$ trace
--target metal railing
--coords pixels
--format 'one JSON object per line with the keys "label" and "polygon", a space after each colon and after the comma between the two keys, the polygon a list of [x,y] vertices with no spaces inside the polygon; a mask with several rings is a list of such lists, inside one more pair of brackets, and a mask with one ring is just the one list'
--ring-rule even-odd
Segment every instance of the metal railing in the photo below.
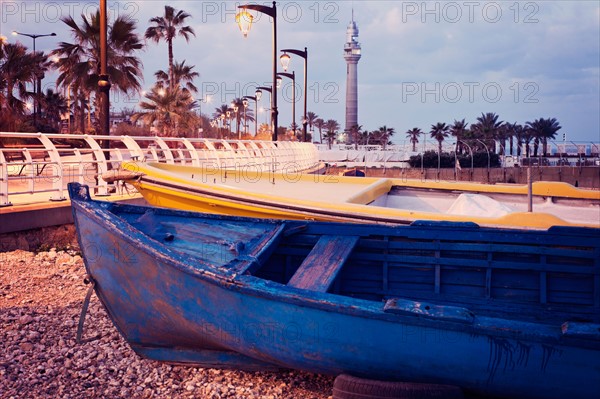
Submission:
{"label": "metal railing", "polygon": [[259,170],[295,172],[311,169],[319,165],[318,149],[312,144],[297,142],[281,142],[242,140],[224,140],[152,137],[78,135],[0,132],[0,207],[11,205],[10,197],[47,192],[51,201],[65,200],[66,184],[70,182],[78,182],[89,185],[97,195],[108,195],[113,191],[112,184],[103,180],[101,176],[110,169],[118,168],[121,162],[135,160],[216,168],[232,168],[251,167]]}

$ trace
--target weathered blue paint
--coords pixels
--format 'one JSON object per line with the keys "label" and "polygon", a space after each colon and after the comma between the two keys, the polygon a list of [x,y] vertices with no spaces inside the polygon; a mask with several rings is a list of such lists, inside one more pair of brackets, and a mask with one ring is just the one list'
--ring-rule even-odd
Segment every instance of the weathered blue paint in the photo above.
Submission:
{"label": "weathered blue paint", "polygon": [[[255,367],[262,364],[333,374],[347,373],[368,378],[458,385],[473,393],[515,398],[595,398],[600,390],[600,229],[556,228],[540,231],[479,228],[474,224],[428,223],[400,227],[237,218],[92,201],[85,187],[73,183],[69,188],[78,235],[88,274],[94,279],[96,292],[119,331],[139,355],[164,361],[224,367]],[[352,251],[337,251],[336,263],[343,262],[331,284],[330,278],[298,288],[288,284],[322,236],[359,237]]]}

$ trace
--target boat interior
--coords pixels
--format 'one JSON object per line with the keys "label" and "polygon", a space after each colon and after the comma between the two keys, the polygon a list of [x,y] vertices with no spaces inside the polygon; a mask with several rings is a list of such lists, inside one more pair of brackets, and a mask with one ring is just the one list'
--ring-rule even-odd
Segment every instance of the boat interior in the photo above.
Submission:
{"label": "boat interior", "polygon": [[[440,213],[451,215],[457,215],[491,217],[501,217],[511,213],[528,211],[528,196],[506,193],[490,193],[466,192],[458,190],[450,191],[442,191],[433,189],[393,186],[388,193],[384,193],[367,205],[374,206],[380,206],[398,209],[409,209],[414,211]],[[569,221],[584,224],[597,223],[600,228],[600,201],[588,199],[569,199],[547,196],[532,196],[532,208],[534,212],[540,212],[552,214]]]}
{"label": "boat interior", "polygon": [[[206,185],[213,190],[236,194],[240,198],[250,199],[259,195],[262,201],[272,201],[276,203],[303,203],[309,208],[318,203],[320,207],[334,207],[338,204],[353,204],[402,211],[467,216],[498,218],[512,213],[528,211],[529,200],[526,194],[516,191],[514,186],[473,184],[461,182],[434,182],[406,181],[388,178],[365,178],[292,174],[274,174],[249,171],[208,170],[199,168],[160,164],[147,164],[148,170],[168,177],[170,183],[178,179],[185,182]],[[537,191],[547,193],[532,196],[532,212],[548,213],[571,223],[600,227],[600,197],[588,198],[584,195],[580,198],[576,197],[579,192],[571,186],[539,181]]]}
{"label": "boat interior", "polygon": [[[600,340],[600,233],[597,229],[554,227],[546,231],[523,231],[481,228],[473,223],[420,222],[398,227],[231,218],[221,216],[180,213],[162,209],[113,204],[110,210],[150,237],[172,249],[185,254],[191,265],[212,264],[219,268],[232,269],[238,275],[250,275],[304,291],[307,296],[314,292],[329,293],[338,296],[382,303],[384,312],[406,314],[470,323],[475,315],[501,317],[510,314],[520,320],[555,325],[558,331],[565,322],[596,326],[591,331],[594,340]],[[590,335],[590,328],[583,328],[586,337]]]}

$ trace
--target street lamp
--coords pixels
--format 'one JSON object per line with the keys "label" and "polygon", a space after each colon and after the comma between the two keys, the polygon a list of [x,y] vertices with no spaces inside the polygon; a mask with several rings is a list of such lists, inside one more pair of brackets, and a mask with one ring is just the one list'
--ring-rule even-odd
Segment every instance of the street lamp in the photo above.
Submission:
{"label": "street lamp", "polygon": [[272,91],[273,91],[271,87],[262,86],[258,86],[255,93],[257,100],[260,100],[262,96],[262,91],[267,91],[269,94],[270,102],[272,105]]}
{"label": "street lamp", "polygon": [[307,115],[307,72],[308,54],[307,49],[305,46],[304,51],[300,50],[292,49],[286,49],[280,50],[285,53],[279,57],[284,71],[287,71],[291,58],[287,53],[294,54],[304,58],[304,103],[303,126],[303,137],[302,141],[305,142],[307,141],[307,126],[308,122]]}
{"label": "street lamp", "polygon": [[262,91],[256,89],[255,96],[245,96],[243,97],[246,102],[245,101],[245,106],[247,106],[247,99],[253,100],[255,103],[255,117],[254,115],[255,123],[255,138],[257,134],[257,130],[258,110],[257,103],[259,99],[262,94]]}
{"label": "street lamp", "polygon": [[[250,30],[253,18],[251,14],[246,11],[248,9],[257,11],[266,14],[271,17],[273,21],[272,36],[272,61],[273,65],[272,72],[272,80],[273,88],[276,83],[277,65],[277,14],[276,3],[274,0],[272,7],[250,4],[238,6],[242,11],[236,15],[236,20],[245,38]],[[278,120],[277,99],[277,95],[276,90],[273,90],[271,98],[272,130],[272,140],[277,141]]]}
{"label": "street lamp", "polygon": [[294,130],[294,136],[295,136],[297,125],[296,127],[295,116],[295,105],[296,101],[295,88],[295,73],[293,70],[292,73],[287,73],[283,72],[277,73],[278,77],[279,80],[281,76],[283,76],[289,78],[292,80],[292,98],[293,96],[292,103],[292,126]]}
{"label": "street lamp", "polygon": [[225,131],[225,114],[221,114],[219,118],[221,121],[221,126],[220,131],[219,138],[222,139]]}
{"label": "street lamp", "polygon": [[473,173],[473,155],[472,148],[465,142],[460,140],[457,142],[464,144],[468,149],[470,154],[471,162],[471,169],[470,173],[471,175],[471,179],[472,181]]}
{"label": "street lamp", "polygon": [[232,102],[231,105],[231,107],[233,111],[232,119],[235,118],[236,122],[236,132],[238,135],[238,139],[241,139],[241,133],[239,129],[239,112],[238,114],[239,107],[237,103],[236,102]]}
{"label": "street lamp", "polygon": [[[33,114],[34,118],[34,125],[38,124],[37,123],[37,116],[40,111],[41,106],[39,101],[38,97],[41,93],[41,84],[42,76],[38,75],[36,80],[33,82],[34,102],[34,110]],[[57,36],[56,33],[44,34],[32,34],[24,33],[13,30],[11,34],[15,36],[20,35],[29,37],[33,39],[33,52],[36,53],[36,39],[43,37]]]}
{"label": "street lamp", "polygon": [[[208,94],[203,98],[201,98],[196,101],[198,101],[199,117],[200,115],[201,125],[199,133],[200,132],[204,133],[204,120],[202,116],[201,107],[202,102],[205,102],[206,104],[210,103],[210,97]],[[198,138],[200,138],[200,133],[199,136]],[[212,123],[211,126],[212,128]]]}
{"label": "street lamp", "polygon": [[232,113],[229,109],[227,112],[226,110],[226,117],[227,129],[228,133],[227,134],[227,138],[230,138],[231,136],[232,131],[231,130],[231,123]]}
{"label": "street lamp", "polygon": [[242,101],[242,102],[244,109],[244,134],[248,134],[247,130],[247,126],[246,111],[248,104],[249,103],[247,98],[244,97]]}
{"label": "street lamp", "polygon": [[[107,68],[108,51],[107,48],[108,29],[107,20],[107,0],[100,0],[100,73],[98,83],[100,95],[101,113],[100,111],[101,121],[100,126],[101,134],[106,135],[110,135],[110,113],[109,94],[111,85],[109,79]],[[109,148],[109,140],[105,140],[104,148]]]}

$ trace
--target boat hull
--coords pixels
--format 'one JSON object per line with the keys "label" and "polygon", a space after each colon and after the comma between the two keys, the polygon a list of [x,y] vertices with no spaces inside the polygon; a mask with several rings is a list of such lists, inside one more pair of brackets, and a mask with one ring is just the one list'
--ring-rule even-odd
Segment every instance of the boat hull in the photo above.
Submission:
{"label": "boat hull", "polygon": [[95,212],[90,203],[73,201],[73,211],[87,271],[95,283],[96,292],[119,331],[139,354],[160,360],[211,367],[216,366],[258,368],[286,367],[336,375],[343,373],[374,379],[411,381],[457,385],[470,392],[514,398],[591,398],[597,393],[600,382],[600,347],[597,331],[593,340],[561,336],[560,326],[550,328],[531,323],[482,317],[471,323],[458,317],[450,321],[385,312],[383,303],[347,298],[288,287],[250,275],[241,275],[213,268],[198,269],[187,257],[160,247],[101,212]]}
{"label": "boat hull", "polygon": [[[457,222],[470,221],[482,226],[546,229],[552,226],[575,226],[600,227],[600,192],[578,190],[564,184],[546,182],[535,185],[536,209],[543,209],[534,213],[526,212],[527,192],[521,187],[465,183],[401,181],[392,179],[357,178],[337,176],[308,176],[210,170],[182,166],[147,164],[131,164],[123,166],[140,174],[139,178],[130,181],[149,203],[155,206],[227,215],[285,219],[353,222],[358,223],[409,224],[416,220],[450,221]],[[476,213],[462,213],[454,214],[434,209],[428,205],[420,209],[379,206],[380,199],[389,193],[392,187],[401,187],[422,192],[435,190],[440,198],[459,192],[516,198],[523,210],[495,215],[485,209],[478,209]],[[574,204],[578,202],[577,208],[551,206],[553,213],[548,213],[549,205],[555,202]],[[559,215],[563,210],[577,219],[570,220]]]}

